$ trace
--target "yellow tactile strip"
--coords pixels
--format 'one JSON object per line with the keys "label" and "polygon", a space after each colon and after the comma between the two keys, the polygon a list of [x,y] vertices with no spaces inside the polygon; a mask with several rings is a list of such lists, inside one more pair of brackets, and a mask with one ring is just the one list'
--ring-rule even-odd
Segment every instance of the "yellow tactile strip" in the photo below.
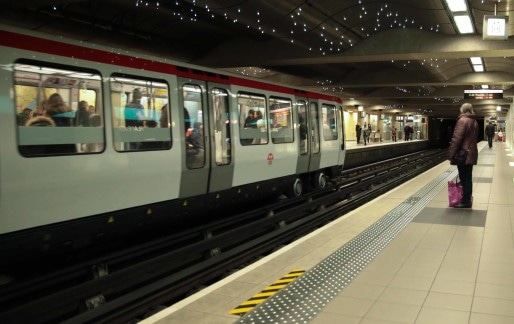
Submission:
{"label": "yellow tactile strip", "polygon": [[230,311],[230,314],[235,315],[243,315],[251,310],[255,307],[263,302],[268,298],[274,295],[283,288],[290,283],[299,277],[304,274],[305,270],[293,270],[283,277],[279,279],[272,284],[253,296],[249,299]]}

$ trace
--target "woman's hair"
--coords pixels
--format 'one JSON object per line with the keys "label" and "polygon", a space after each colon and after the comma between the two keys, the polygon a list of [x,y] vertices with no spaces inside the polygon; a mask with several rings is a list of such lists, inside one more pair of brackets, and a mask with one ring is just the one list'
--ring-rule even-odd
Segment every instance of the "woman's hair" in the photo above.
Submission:
{"label": "woman's hair", "polygon": [[465,103],[461,105],[460,110],[461,113],[469,113],[474,114],[473,108],[471,104],[469,103]]}

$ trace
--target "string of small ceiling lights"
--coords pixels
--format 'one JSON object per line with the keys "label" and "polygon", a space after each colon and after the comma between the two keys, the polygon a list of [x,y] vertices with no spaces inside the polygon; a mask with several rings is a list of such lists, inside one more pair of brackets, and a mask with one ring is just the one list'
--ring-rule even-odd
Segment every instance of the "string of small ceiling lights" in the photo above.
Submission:
{"label": "string of small ceiling lights", "polygon": [[[254,11],[255,18],[253,23],[246,23],[245,27],[266,34],[280,35],[292,43],[296,42],[296,36],[305,33],[316,33],[321,41],[320,46],[312,46],[307,49],[311,51],[319,49],[320,54],[325,55],[343,52],[347,48],[354,46],[354,44],[371,35],[387,29],[404,28],[418,28],[422,30],[426,29],[435,32],[439,32],[439,25],[425,27],[421,25],[417,27],[415,19],[407,17],[397,10],[393,10],[387,2],[379,4],[374,1],[355,0],[344,9],[334,14],[327,14],[308,1],[304,1],[288,13],[291,23],[287,30],[282,30],[271,23],[265,25],[264,22],[268,22],[264,9]],[[198,0],[175,0],[171,6],[163,6],[161,1],[155,0],[135,0],[135,7],[155,8],[157,10],[170,10],[178,19],[195,22],[206,14],[213,19],[223,19],[231,21],[235,24],[242,24],[243,18],[249,18],[253,13],[246,12],[245,6],[249,1],[241,1],[238,5],[229,7],[215,7],[220,1]],[[363,26],[347,26],[348,17],[344,15],[344,10],[353,8],[360,5],[359,20],[367,24],[375,19],[375,24],[367,29]],[[303,20],[304,12],[309,12],[308,15],[325,15],[325,20],[315,25],[310,25],[307,19]],[[184,12],[184,8],[189,8],[188,12]],[[372,8],[377,11],[372,14]],[[255,6],[256,1],[250,3]],[[333,17],[343,15],[337,19]]]}
{"label": "string of small ceiling lights", "polygon": [[[259,1],[242,0],[235,5],[221,7],[222,1],[196,0],[176,0],[171,3],[154,0],[135,0],[135,7],[153,8],[157,10],[168,10],[174,16],[183,21],[194,23],[207,18],[215,21],[219,19],[225,20],[262,34],[268,34],[292,43],[301,43],[298,39],[305,39],[301,36],[310,34],[317,35],[318,42],[315,46],[312,42],[304,48],[310,52],[316,52],[321,55],[328,55],[339,54],[352,47],[365,38],[388,29],[409,28],[417,28],[434,32],[439,32],[439,25],[429,26],[417,25],[415,19],[409,17],[409,8],[402,8],[386,2],[381,3],[371,0],[360,0],[348,1],[348,6],[336,13],[327,13],[317,7],[314,2],[304,1],[291,9],[281,22],[288,20],[291,24],[279,26],[276,21],[267,17],[266,7],[258,8]],[[256,77],[269,75],[272,71],[255,67],[238,68],[237,73]],[[342,93],[344,87],[334,85],[331,80],[321,80],[316,82],[322,86],[323,91]],[[410,61],[396,62],[392,61],[394,65],[406,67],[413,63]],[[357,22],[353,10],[357,7],[359,12]],[[428,63],[432,66],[439,62],[420,62],[421,66]],[[317,21],[309,21],[313,16],[323,18]]]}

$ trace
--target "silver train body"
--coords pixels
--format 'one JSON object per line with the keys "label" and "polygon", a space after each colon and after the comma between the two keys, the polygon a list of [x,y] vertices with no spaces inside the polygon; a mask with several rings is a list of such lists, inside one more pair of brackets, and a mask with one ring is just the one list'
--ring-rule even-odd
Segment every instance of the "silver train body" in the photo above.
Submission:
{"label": "silver train body", "polygon": [[[101,226],[112,228],[120,224],[138,226],[158,213],[153,206],[159,206],[161,219],[171,219],[176,215],[190,215],[176,209],[203,203],[203,210],[227,197],[229,202],[253,198],[254,193],[264,194],[286,192],[292,195],[300,195],[307,185],[323,187],[327,178],[341,170],[345,155],[341,100],[335,97],[311,92],[151,56],[0,26],[0,115],[0,242],[17,242],[14,237],[29,237],[37,244],[59,245],[68,236],[91,236],[90,232],[79,227],[74,221],[97,222],[95,233],[104,231]],[[65,109],[50,112],[48,102],[54,92],[63,98]],[[126,211],[145,206],[143,214],[137,224],[126,217],[137,217]],[[47,123],[49,118],[56,122],[44,127],[36,122],[37,117]],[[87,103],[87,114],[79,113],[83,100]],[[251,111],[263,115],[247,119]],[[191,142],[192,134],[196,134],[196,143]]]}

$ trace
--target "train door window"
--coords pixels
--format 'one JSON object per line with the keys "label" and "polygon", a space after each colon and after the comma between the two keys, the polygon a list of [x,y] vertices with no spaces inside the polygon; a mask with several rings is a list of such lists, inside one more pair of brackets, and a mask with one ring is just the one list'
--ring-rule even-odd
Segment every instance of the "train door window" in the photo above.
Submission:
{"label": "train door window", "polygon": [[228,94],[225,89],[214,88],[211,92],[211,99],[213,104],[214,140],[213,151],[214,149],[215,163],[218,165],[226,165],[231,163],[231,133],[230,116]]}
{"label": "train door window", "polygon": [[310,106],[310,117],[311,115],[310,122],[311,129],[312,147],[312,153],[316,154],[320,152],[320,132],[319,127],[320,123],[319,118],[318,107],[317,103],[311,101]]}
{"label": "train door window", "polygon": [[273,97],[270,97],[269,101],[270,107],[269,112],[270,116],[271,134],[272,141],[274,144],[283,143],[292,143],[294,140],[293,132],[292,113],[292,101],[289,99]]}
{"label": "train door window", "polygon": [[308,141],[307,136],[308,132],[307,117],[307,108],[305,100],[300,100],[295,104],[297,105],[298,119],[299,136],[300,154],[304,155],[308,154]]}
{"label": "train door window", "polygon": [[169,89],[166,82],[159,80],[144,79],[140,77],[131,76],[122,74],[113,74],[110,79],[112,110],[113,133],[114,145],[115,149],[120,152],[135,151],[169,149],[171,146],[171,139],[170,124],[168,119],[169,113],[168,100],[169,102]]}
{"label": "train door window", "polygon": [[186,166],[191,169],[200,168],[205,165],[205,148],[203,127],[204,123],[204,118],[202,100],[202,89],[199,85],[186,84],[182,87],[185,131]]}
{"label": "train door window", "polygon": [[266,99],[264,95],[245,93],[239,93],[238,96],[239,121],[240,127],[240,141],[242,145],[250,145],[267,144],[269,140],[268,135],[268,129],[266,105]]}
{"label": "train door window", "polygon": [[91,123],[92,117],[87,110],[89,105],[96,106],[97,114],[101,119],[103,115],[101,91],[101,77],[98,71],[25,60],[19,60],[14,66],[14,96],[16,107],[18,148],[20,153],[26,157],[96,153],[103,151],[105,145],[104,126]]}
{"label": "train door window", "polygon": [[338,120],[337,116],[338,116],[337,110],[335,106],[323,104],[322,107],[323,134],[324,141],[338,140],[338,134],[337,130]]}

